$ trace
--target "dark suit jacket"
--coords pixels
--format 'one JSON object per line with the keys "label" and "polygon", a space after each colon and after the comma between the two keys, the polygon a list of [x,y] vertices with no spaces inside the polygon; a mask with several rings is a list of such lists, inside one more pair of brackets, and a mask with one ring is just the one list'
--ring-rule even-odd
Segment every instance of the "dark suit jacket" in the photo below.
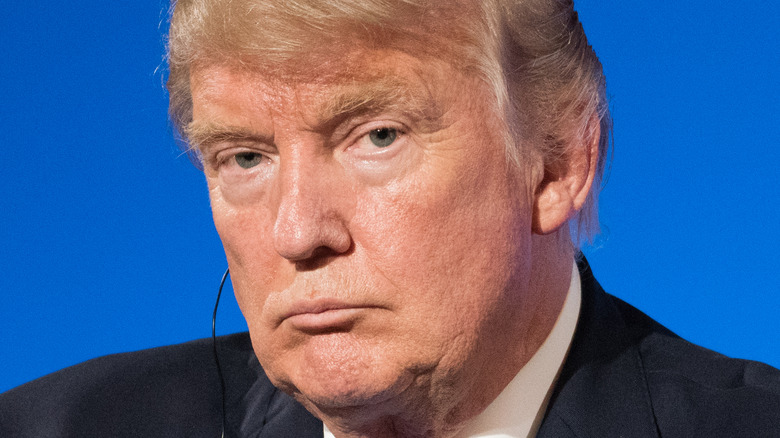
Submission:
{"label": "dark suit jacket", "polygon": [[[731,359],[684,341],[628,304],[604,292],[594,278],[586,262],[580,264],[583,296],[582,307],[573,345],[556,386],[538,437],[780,437],[780,371],[761,363]],[[183,344],[98,358],[44,377],[0,395],[0,437],[219,437],[221,397],[209,338]],[[247,333],[219,337],[220,358],[226,379],[227,436],[289,438],[322,437],[322,424],[300,405],[269,383],[252,350]]]}

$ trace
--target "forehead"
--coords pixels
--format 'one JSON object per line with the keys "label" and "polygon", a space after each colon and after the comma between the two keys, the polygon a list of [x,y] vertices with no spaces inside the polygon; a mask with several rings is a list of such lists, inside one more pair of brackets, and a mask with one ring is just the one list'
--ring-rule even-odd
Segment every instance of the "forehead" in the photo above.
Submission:
{"label": "forehead", "polygon": [[270,72],[261,66],[257,68],[220,64],[196,68],[191,71],[191,81],[195,121],[205,115],[202,110],[215,105],[232,109],[234,113],[264,109],[284,112],[294,108],[320,120],[334,119],[356,113],[367,113],[389,109],[401,109],[417,119],[435,118],[441,110],[439,102],[446,99],[454,75],[465,76],[456,72],[454,67],[440,60],[421,58],[393,50],[354,50],[346,56],[308,67]]}

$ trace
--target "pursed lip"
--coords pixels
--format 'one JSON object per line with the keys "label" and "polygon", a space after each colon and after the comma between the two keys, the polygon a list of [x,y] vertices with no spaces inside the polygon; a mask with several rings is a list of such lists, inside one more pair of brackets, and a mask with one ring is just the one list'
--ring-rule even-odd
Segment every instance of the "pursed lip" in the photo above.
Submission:
{"label": "pursed lip", "polygon": [[312,331],[318,331],[342,329],[349,329],[365,310],[376,307],[375,306],[351,304],[336,300],[326,299],[318,299],[316,300],[304,300],[294,303],[290,310],[282,315],[281,322],[286,322],[290,324],[296,329],[307,332]]}

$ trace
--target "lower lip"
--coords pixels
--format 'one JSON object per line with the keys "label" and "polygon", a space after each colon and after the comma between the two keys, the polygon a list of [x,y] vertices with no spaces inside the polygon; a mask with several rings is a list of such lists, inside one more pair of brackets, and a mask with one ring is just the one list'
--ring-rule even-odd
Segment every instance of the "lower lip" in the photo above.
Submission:
{"label": "lower lip", "polygon": [[342,330],[349,329],[354,323],[358,319],[359,315],[364,309],[360,308],[347,308],[343,309],[334,309],[316,313],[304,313],[291,316],[287,320],[294,328],[305,332],[320,331]]}

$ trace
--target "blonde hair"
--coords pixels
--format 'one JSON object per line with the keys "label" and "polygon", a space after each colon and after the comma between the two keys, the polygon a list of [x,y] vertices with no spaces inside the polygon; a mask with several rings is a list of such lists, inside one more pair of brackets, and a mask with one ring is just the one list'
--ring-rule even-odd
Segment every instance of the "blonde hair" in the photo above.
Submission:
{"label": "blonde hair", "polygon": [[389,48],[444,60],[468,73],[478,75],[494,90],[496,110],[505,119],[507,151],[512,161],[521,167],[535,156],[541,157],[546,170],[550,170],[574,148],[588,147],[593,140],[598,141],[599,153],[597,174],[588,198],[579,215],[570,222],[571,238],[576,245],[598,233],[597,201],[611,138],[611,122],[601,64],[588,42],[571,0],[196,0],[178,0],[172,5],[168,47],[170,116],[181,140],[186,141],[186,128],[192,120],[192,98],[190,92],[190,71],[196,67],[221,64],[284,75],[302,75],[312,71],[311,67],[339,61],[353,46]]}

